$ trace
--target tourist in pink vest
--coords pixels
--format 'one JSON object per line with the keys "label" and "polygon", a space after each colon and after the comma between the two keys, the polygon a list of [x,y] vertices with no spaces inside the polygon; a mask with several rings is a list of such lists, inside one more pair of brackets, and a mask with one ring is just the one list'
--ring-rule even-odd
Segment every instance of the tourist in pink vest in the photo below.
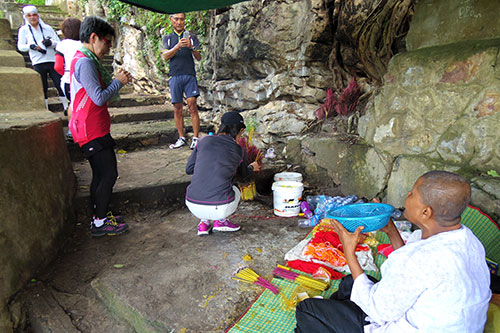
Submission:
{"label": "tourist in pink vest", "polygon": [[114,80],[99,61],[110,51],[115,33],[114,28],[101,18],[92,16],[85,18],[81,25],[80,36],[82,47],[76,53],[71,63],[70,72],[70,86],[72,115],[69,125],[74,140],[82,149],[92,168],[92,179],[90,187],[91,200],[94,217],[91,227],[92,236],[115,235],[120,234],[128,230],[128,224],[119,223],[120,218],[114,216],[108,209],[113,187],[118,176],[116,156],[113,148],[116,144],[110,134],[110,116],[108,110],[108,102],[118,97],[118,92],[123,86],[131,81],[132,77],[127,71],[119,70]]}

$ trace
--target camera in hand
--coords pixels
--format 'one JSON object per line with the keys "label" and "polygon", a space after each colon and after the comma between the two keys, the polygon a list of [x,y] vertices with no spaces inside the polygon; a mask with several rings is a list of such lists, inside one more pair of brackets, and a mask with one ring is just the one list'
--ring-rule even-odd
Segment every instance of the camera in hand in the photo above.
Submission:
{"label": "camera in hand", "polygon": [[43,54],[45,54],[48,52],[44,49],[38,49],[37,45],[33,44],[32,44],[28,47],[32,50],[38,51]]}
{"label": "camera in hand", "polygon": [[48,47],[52,45],[51,37],[46,37],[46,38],[42,40],[42,44],[47,47]]}

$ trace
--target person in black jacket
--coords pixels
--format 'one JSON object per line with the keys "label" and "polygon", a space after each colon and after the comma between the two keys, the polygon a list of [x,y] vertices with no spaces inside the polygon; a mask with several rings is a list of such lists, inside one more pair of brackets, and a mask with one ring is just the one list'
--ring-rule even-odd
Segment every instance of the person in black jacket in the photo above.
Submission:
{"label": "person in black jacket", "polygon": [[231,222],[226,218],[236,211],[241,195],[239,189],[233,185],[233,179],[236,174],[245,177],[256,171],[260,171],[260,165],[256,162],[248,164],[246,151],[237,142],[245,129],[243,117],[237,112],[233,111],[223,114],[217,135],[206,136],[200,140],[188,160],[186,167],[186,173],[192,175],[191,182],[186,191],[186,204],[192,214],[201,219],[198,228],[198,235],[208,235],[211,228],[210,221],[214,220],[213,231],[236,231],[240,229],[239,225]]}

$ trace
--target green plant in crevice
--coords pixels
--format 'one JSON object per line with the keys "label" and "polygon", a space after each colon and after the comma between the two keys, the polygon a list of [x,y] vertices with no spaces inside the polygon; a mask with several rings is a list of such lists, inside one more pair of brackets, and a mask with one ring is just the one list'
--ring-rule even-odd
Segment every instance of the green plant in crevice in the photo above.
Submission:
{"label": "green plant in crevice", "polygon": [[489,170],[487,173],[489,176],[497,178],[500,177],[499,173],[496,170],[492,169],[493,170]]}

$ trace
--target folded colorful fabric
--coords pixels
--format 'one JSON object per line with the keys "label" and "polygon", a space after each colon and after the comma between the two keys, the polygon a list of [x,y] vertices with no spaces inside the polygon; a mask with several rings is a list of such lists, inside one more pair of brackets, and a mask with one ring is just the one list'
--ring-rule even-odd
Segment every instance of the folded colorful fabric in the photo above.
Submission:
{"label": "folded colorful fabric", "polygon": [[308,274],[312,274],[316,272],[317,271],[319,267],[321,267],[325,269],[330,273],[331,277],[332,280],[336,280],[340,279],[345,275],[343,274],[338,272],[327,266],[317,263],[309,262],[298,260],[294,260],[292,261],[287,261],[287,266],[289,267]]}

